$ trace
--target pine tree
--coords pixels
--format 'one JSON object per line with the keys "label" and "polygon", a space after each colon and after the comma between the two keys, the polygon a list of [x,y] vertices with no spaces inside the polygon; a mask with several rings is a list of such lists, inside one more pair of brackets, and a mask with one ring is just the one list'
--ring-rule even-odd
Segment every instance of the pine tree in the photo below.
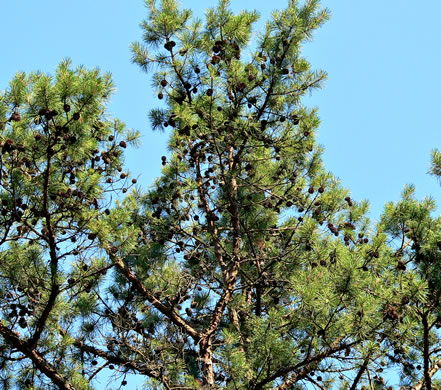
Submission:
{"label": "pine tree", "polygon": [[[315,135],[320,123],[316,110],[302,106],[301,97],[323,84],[327,74],[313,70],[301,54],[302,46],[329,17],[316,0],[290,1],[286,9],[275,12],[256,42],[251,31],[258,18],[257,11],[232,14],[227,0],[208,10],[204,24],[172,0],[147,0],[148,18],[142,23],[143,41],[132,45],[134,62],[153,75],[153,84],[162,106],[149,111],[152,128],[169,132],[169,155],[161,157],[163,171],[150,190],[130,189],[136,183],[123,168],[123,150],[139,136],[106,114],[106,102],[113,88],[109,75],[101,75],[98,70],[72,69],[69,61],[62,61],[53,78],[43,74],[18,74],[0,100],[1,147],[0,196],[1,200],[0,323],[0,371],[4,388],[90,389],[104,372],[111,372],[123,387],[132,373],[144,378],[146,389],[303,389],[312,386],[323,389],[387,388],[382,372],[399,365],[405,369],[404,385],[417,385],[422,379],[415,371],[430,339],[430,349],[438,345],[433,331],[426,338],[424,317],[430,326],[437,321],[437,293],[427,295],[424,285],[437,285],[435,261],[438,249],[437,224],[430,216],[431,201],[418,205],[407,191],[403,203],[388,206],[380,224],[374,230],[366,217],[368,202],[354,200],[333,175],[324,169]],[[427,386],[433,368],[426,361],[423,372]],[[404,237],[415,242],[411,250],[407,241],[390,242]],[[417,311],[428,301],[426,318]],[[409,266],[419,257],[419,269]]]}
{"label": "pine tree", "polygon": [[[439,330],[441,326],[440,300],[441,296],[441,218],[432,216],[436,206],[434,200],[428,197],[420,201],[415,199],[415,187],[407,186],[403,192],[402,200],[396,203],[387,203],[379,228],[388,234],[390,245],[394,250],[393,255],[396,259],[396,269],[395,274],[397,290],[408,291],[401,299],[402,324],[388,334],[386,347],[389,347],[389,354],[385,349],[384,354],[388,358],[390,366],[398,366],[401,370],[401,384],[407,388],[414,390],[427,389],[438,389],[441,385],[440,381],[432,379],[441,368],[441,342]],[[436,175],[437,152],[434,152],[432,173]]]}
{"label": "pine tree", "polygon": [[[98,244],[98,221],[109,221],[109,230],[118,220],[118,210],[110,211],[105,207],[110,198],[104,196],[108,191],[115,194],[129,185],[122,170],[122,149],[136,141],[137,135],[126,130],[123,123],[108,117],[105,105],[114,88],[109,75],[80,67],[73,70],[69,60],[64,60],[59,66],[54,77],[39,73],[30,74],[18,73],[5,93],[0,96],[1,157],[0,190],[1,203],[0,304],[2,316],[0,331],[2,338],[0,364],[2,388],[7,389],[14,383],[20,388],[42,388],[49,381],[61,389],[88,389],[83,358],[72,350],[74,341],[68,333],[75,328],[80,335],[93,331],[96,321],[92,316],[99,306],[99,287],[109,266]],[[125,240],[121,247],[130,246],[130,240]]]}
{"label": "pine tree", "polygon": [[[163,158],[164,172],[153,190],[144,198],[150,246],[164,263],[154,261],[144,273],[137,268],[137,279],[154,278],[160,298],[175,310],[170,314],[153,305],[166,317],[158,317],[158,329],[165,322],[172,326],[162,333],[161,345],[166,349],[175,348],[171,361],[181,361],[175,373],[170,370],[165,386],[195,386],[193,379],[207,387],[292,388],[306,382],[326,387],[339,383],[346,387],[353,379],[353,389],[366,374],[360,361],[374,361],[381,355],[376,341],[395,327],[399,316],[390,301],[395,285],[383,271],[390,263],[384,233],[368,238],[365,202],[356,203],[331,175],[323,169],[320,157],[321,149],[313,139],[319,122],[315,111],[301,106],[300,98],[310,90],[320,86],[326,75],[322,72],[311,71],[308,62],[300,56],[301,46],[327,18],[327,11],[320,9],[317,1],[309,1],[301,6],[291,1],[285,10],[275,13],[258,42],[250,42],[252,27],[258,16],[256,12],[230,13],[228,1],[220,1],[217,7],[207,11],[205,27],[198,21],[192,22],[190,10],[179,10],[175,1],[162,1],[159,7],[151,0],[149,17],[142,25],[144,42],[133,44],[133,60],[147,71],[156,66],[153,82],[160,100],[165,99],[165,108],[153,109],[150,114],[153,129],[171,129],[170,143],[171,159]],[[360,375],[335,377],[331,372],[357,369]],[[166,283],[170,291],[165,294],[158,277],[171,273]],[[171,359],[169,352],[160,357]]]}

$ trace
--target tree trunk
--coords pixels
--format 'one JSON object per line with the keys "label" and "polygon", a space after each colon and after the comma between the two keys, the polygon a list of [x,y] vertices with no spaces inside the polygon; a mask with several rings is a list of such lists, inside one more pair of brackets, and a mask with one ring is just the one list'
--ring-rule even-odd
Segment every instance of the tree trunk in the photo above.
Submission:
{"label": "tree trunk", "polygon": [[210,339],[206,340],[201,343],[201,348],[200,350],[203,367],[203,383],[204,389],[215,389],[215,380],[213,363],[213,359]]}

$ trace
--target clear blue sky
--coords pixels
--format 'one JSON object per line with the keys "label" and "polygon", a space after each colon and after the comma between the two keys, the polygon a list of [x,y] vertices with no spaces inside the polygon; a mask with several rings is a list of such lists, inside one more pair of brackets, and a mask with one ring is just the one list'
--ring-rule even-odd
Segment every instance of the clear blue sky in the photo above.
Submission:
{"label": "clear blue sky", "polygon": [[[316,33],[314,40],[306,45],[304,53],[314,67],[327,71],[330,77],[324,88],[313,93],[305,104],[318,106],[322,122],[318,139],[326,150],[324,157],[326,166],[351,190],[354,198],[371,200],[373,218],[378,218],[385,202],[399,199],[403,186],[408,183],[416,184],[418,196],[431,195],[441,202],[441,190],[436,179],[427,175],[432,147],[441,147],[440,127],[441,121],[441,52],[440,48],[441,28],[441,1],[387,0],[356,1],[352,0],[322,0],[322,4],[332,11],[332,19]],[[74,63],[92,67],[98,66],[104,71],[110,71],[118,89],[110,107],[112,113],[132,128],[140,130],[143,135],[141,149],[128,152],[127,164],[134,175],[141,174],[141,184],[147,187],[160,172],[160,156],[166,152],[166,134],[154,133],[150,130],[147,115],[148,109],[157,105],[151,90],[149,77],[130,63],[129,44],[142,36],[138,24],[147,15],[142,0],[78,0],[74,1],[60,0],[2,0],[0,4],[2,54],[0,64],[0,89],[4,90],[15,72],[39,70],[52,73],[62,57],[71,57]],[[234,10],[257,9],[261,14],[261,21],[266,20],[272,9],[285,7],[287,0],[232,0]],[[206,6],[213,5],[216,1],[186,0],[181,3],[201,16]]]}

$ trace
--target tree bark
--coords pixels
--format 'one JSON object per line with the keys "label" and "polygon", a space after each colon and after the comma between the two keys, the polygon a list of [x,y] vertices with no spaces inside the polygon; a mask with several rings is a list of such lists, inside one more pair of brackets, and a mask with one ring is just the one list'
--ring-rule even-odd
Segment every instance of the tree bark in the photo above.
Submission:
{"label": "tree bark", "polygon": [[206,389],[215,389],[215,379],[213,362],[212,347],[210,338],[209,338],[201,344],[201,357],[203,365],[203,375],[204,379],[203,384]]}

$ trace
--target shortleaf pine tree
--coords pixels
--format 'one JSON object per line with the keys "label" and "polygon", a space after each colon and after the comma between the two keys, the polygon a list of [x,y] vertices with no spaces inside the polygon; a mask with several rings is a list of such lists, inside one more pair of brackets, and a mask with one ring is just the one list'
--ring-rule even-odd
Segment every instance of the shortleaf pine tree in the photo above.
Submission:
{"label": "shortleaf pine tree", "polygon": [[[146,226],[145,243],[119,267],[138,292],[151,303],[151,314],[154,318],[151,343],[156,352],[147,365],[156,368],[158,378],[151,383],[166,387],[247,388],[304,388],[307,383],[324,388],[335,386],[354,389],[371,378],[366,363],[378,363],[384,352],[380,344],[398,325],[402,309],[391,300],[403,301],[411,286],[396,292],[395,261],[385,243],[387,235],[380,232],[369,238],[366,202],[357,203],[322,166],[319,147],[314,138],[319,122],[315,111],[301,106],[300,98],[325,80],[325,73],[311,71],[308,62],[300,56],[301,46],[327,18],[327,10],[321,10],[317,1],[308,1],[303,6],[291,1],[286,9],[275,13],[257,42],[251,42],[252,27],[258,16],[256,12],[231,13],[228,1],[220,1],[217,7],[207,11],[205,25],[191,18],[190,10],[180,10],[175,1],[149,2],[149,17],[143,24],[143,42],[133,44],[133,61],[146,70],[155,69],[153,83],[164,106],[150,111],[152,128],[170,131],[170,157],[162,156],[163,174],[154,187],[141,201],[144,211],[140,228]],[[145,286],[156,293],[153,300]]]}
{"label": "shortleaf pine tree", "polygon": [[[389,362],[388,366],[398,366],[401,372],[401,384],[405,387],[413,390],[428,389],[437,389],[441,387],[441,381],[432,379],[441,368],[441,340],[440,336],[441,320],[440,304],[441,292],[441,218],[432,216],[435,209],[434,199],[428,198],[418,202],[414,197],[415,189],[412,185],[404,189],[402,199],[396,203],[387,203],[379,228],[388,234],[390,246],[394,249],[393,255],[396,259],[396,291],[408,290],[408,295],[401,295],[401,307],[406,310],[402,314],[404,318],[403,323],[387,335],[386,348],[384,352],[384,358]],[[434,167],[436,156],[436,151],[434,157]]]}
{"label": "shortleaf pine tree", "polygon": [[[69,60],[64,60],[59,66],[54,77],[39,73],[27,75],[21,72],[15,76],[6,92],[0,96],[1,157],[0,190],[1,205],[0,234],[1,238],[0,269],[1,345],[0,366],[1,388],[42,388],[89,389],[87,370],[83,361],[84,355],[72,349],[74,341],[69,333],[81,335],[92,330],[96,321],[92,315],[98,309],[100,284],[106,272],[111,266],[103,257],[97,238],[96,221],[110,219],[116,224],[117,216],[110,214],[107,203],[120,192],[133,185],[122,170],[122,151],[128,144],[136,142],[137,134],[126,130],[122,122],[110,118],[106,112],[106,102],[114,89],[109,74],[101,75],[98,70],[87,70],[82,67],[73,70]],[[130,240],[125,240],[121,247],[130,246]]]}
{"label": "shortleaf pine tree", "polygon": [[[374,230],[366,217],[368,202],[353,200],[346,189],[322,166],[322,148],[314,140],[319,123],[316,110],[303,107],[301,97],[323,84],[327,74],[312,70],[301,54],[301,47],[328,17],[328,11],[320,8],[318,1],[289,1],[285,10],[275,12],[255,41],[251,40],[258,12],[232,13],[226,0],[206,12],[206,20],[192,19],[191,11],[180,8],[175,0],[147,1],[148,17],[142,24],[143,40],[132,45],[134,63],[153,74],[152,82],[161,106],[150,111],[152,128],[169,132],[169,155],[161,157],[162,173],[149,190],[131,189],[136,183],[123,168],[123,151],[139,137],[105,112],[113,86],[109,76],[62,61],[53,78],[41,73],[17,75],[0,99],[1,152],[0,167],[0,308],[0,382],[3,389],[24,388],[102,389],[98,380],[118,380],[118,387],[128,385],[132,374],[143,379],[145,389],[163,389],[384,389],[388,387],[387,369],[404,368],[403,385],[430,388],[439,344],[432,326],[437,320],[437,295],[425,287],[437,285],[435,255],[438,225],[430,219],[430,201],[420,207],[408,193],[400,205],[388,205],[380,223]],[[396,240],[402,236],[419,243],[412,248]],[[422,358],[424,370],[416,367]],[[412,266],[419,255],[420,266]]]}

